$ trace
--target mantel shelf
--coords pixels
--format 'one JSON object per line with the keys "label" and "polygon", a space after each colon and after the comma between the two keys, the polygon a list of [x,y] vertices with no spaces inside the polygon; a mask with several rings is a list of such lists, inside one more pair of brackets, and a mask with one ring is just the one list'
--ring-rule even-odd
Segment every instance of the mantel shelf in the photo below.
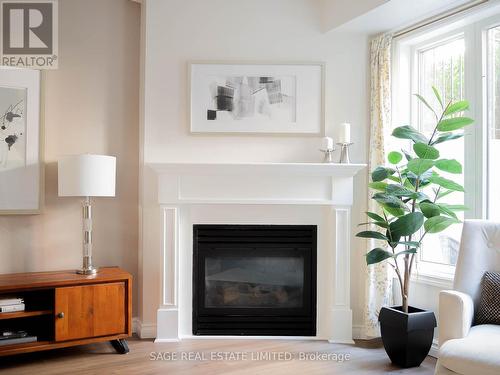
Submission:
{"label": "mantel shelf", "polygon": [[363,164],[311,163],[157,163],[147,165],[158,175],[158,202],[163,205],[239,204],[268,205],[321,205],[332,206],[336,205],[351,206],[353,199],[353,177],[367,166]]}
{"label": "mantel shelf", "polygon": [[275,175],[308,176],[352,177],[361,170],[366,167],[366,164],[350,164],[328,163],[150,163],[149,165],[157,174],[196,175],[247,175],[251,174],[258,175]]}

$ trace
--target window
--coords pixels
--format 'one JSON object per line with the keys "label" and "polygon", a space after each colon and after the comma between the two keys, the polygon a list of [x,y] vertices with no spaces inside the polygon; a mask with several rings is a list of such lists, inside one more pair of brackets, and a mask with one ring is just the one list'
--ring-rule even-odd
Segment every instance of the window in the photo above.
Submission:
{"label": "window", "polygon": [[[468,210],[461,214],[461,219],[484,218],[500,221],[500,199],[497,194],[500,189],[500,169],[498,165],[500,158],[500,16],[497,8],[480,10],[461,19],[456,19],[440,26],[432,26],[426,31],[420,30],[416,33],[396,39],[394,53],[393,98],[393,126],[398,126],[409,123],[429,135],[436,121],[421,102],[412,96],[416,92],[430,100],[430,104],[437,108],[438,104],[431,87],[435,85],[442,94],[444,101],[467,99],[472,106],[466,115],[475,119],[475,124],[465,129],[465,137],[440,145],[441,157],[458,159],[464,167],[464,174],[460,176],[445,174],[446,178],[453,179],[465,186],[466,194],[454,193],[446,197],[448,203],[468,206]],[[461,226],[456,224],[440,234],[426,236],[417,263],[417,274],[435,279],[452,279],[459,249]]]}
{"label": "window", "polygon": [[488,29],[487,34],[487,71],[486,75],[487,91],[488,152],[488,217],[493,220],[500,221],[500,200],[498,196],[500,189],[500,173],[498,168],[498,164],[495,165],[494,161],[500,161],[500,26]]}
{"label": "window", "polygon": [[[416,49],[417,78],[418,82],[417,92],[428,99],[433,108],[439,108],[439,104],[431,88],[435,86],[441,94],[444,103],[464,99],[464,38],[462,34],[434,42],[429,46],[420,47]],[[460,225],[454,225],[439,234],[428,236],[424,240],[420,254],[420,260],[446,266],[455,266],[457,260],[461,230]],[[430,138],[436,124],[436,120],[431,112],[419,101],[417,105],[417,122],[419,130]],[[440,145],[441,158],[456,159],[464,166],[464,139],[460,138]],[[456,205],[464,205],[463,194],[455,192],[443,198],[441,202]],[[464,181],[463,175],[449,175],[445,176],[463,185]],[[430,197],[434,194],[430,192]]]}

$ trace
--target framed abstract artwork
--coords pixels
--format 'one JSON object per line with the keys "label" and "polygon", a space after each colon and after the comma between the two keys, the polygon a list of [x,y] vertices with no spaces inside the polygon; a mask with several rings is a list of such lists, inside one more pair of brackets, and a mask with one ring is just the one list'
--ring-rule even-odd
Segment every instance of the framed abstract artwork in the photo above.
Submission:
{"label": "framed abstract artwork", "polygon": [[189,71],[190,87],[190,129],[192,133],[254,133],[306,135],[323,135],[324,123],[324,63],[267,63],[191,62]]}
{"label": "framed abstract artwork", "polygon": [[0,72],[0,214],[31,214],[40,212],[43,200],[42,187],[41,137],[40,116],[40,71],[34,70],[1,67]]}

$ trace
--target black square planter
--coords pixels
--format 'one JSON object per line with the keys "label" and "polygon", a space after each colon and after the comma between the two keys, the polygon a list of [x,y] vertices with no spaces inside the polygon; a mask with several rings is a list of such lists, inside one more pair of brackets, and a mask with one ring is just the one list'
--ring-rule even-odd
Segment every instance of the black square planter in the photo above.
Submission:
{"label": "black square planter", "polygon": [[437,325],[434,313],[409,306],[409,313],[404,313],[401,306],[395,306],[393,307],[384,307],[380,310],[379,319],[383,344],[386,352],[393,363],[405,368],[419,366],[428,354],[432,345],[434,333],[434,329]]}

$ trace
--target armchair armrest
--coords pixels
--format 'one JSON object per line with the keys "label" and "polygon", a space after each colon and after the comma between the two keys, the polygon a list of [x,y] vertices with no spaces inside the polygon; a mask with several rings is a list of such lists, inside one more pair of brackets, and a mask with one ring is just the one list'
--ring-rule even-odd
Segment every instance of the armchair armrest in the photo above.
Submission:
{"label": "armchair armrest", "polygon": [[474,313],[474,304],[472,298],[467,294],[461,292],[450,290],[441,291],[439,297],[439,323],[438,327],[439,331],[439,345],[441,346],[447,341],[451,339],[463,338],[468,335],[471,326],[473,321]]}

